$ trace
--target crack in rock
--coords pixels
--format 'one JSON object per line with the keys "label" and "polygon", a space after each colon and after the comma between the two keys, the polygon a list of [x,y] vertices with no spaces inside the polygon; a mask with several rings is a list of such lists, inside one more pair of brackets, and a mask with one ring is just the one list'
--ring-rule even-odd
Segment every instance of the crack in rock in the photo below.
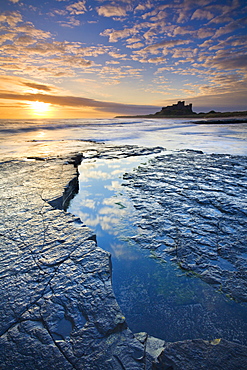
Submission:
{"label": "crack in rock", "polygon": [[[187,341],[172,344],[144,335],[134,336],[127,325],[113,293],[111,279],[111,264],[109,254],[99,248],[92,231],[75,218],[58,207],[65,187],[76,174],[76,167],[87,153],[91,153],[95,158],[114,158],[155,153],[160,153],[161,148],[147,149],[133,146],[117,147],[88,143],[81,143],[82,153],[64,158],[60,157],[27,162],[14,160],[1,162],[1,176],[0,180],[1,198],[0,208],[3,220],[0,226],[1,250],[1,280],[0,322],[2,330],[0,337],[0,361],[2,370],[69,369],[110,370],[126,369],[130,370],[162,368],[187,369],[184,364],[190,364],[192,370],[196,359],[189,352],[198,347],[198,343]],[[236,364],[234,353],[238,354],[238,360],[241,365],[246,363],[244,356],[247,347],[222,341],[218,344],[210,347],[211,362],[217,353],[217,366],[228,352],[232,353],[231,370]],[[158,196],[155,206],[155,214],[146,209],[149,205],[148,200],[140,205],[146,215],[151,214],[151,219],[143,217],[142,226],[156,231],[155,217],[162,221],[164,198]],[[143,183],[139,177],[135,183],[137,191],[145,191],[155,202],[156,194],[156,178],[150,179],[150,184]],[[183,218],[177,207],[176,216],[179,222],[176,227],[190,224],[197,215],[196,194],[185,194],[193,203],[192,221]],[[220,229],[221,234],[226,231],[230,238],[232,231],[236,226],[233,221],[230,226],[222,219]],[[222,242],[218,241],[217,247],[222,258],[230,253]],[[164,190],[169,192],[178,191],[179,186],[174,186],[172,181],[167,181]],[[231,208],[233,214],[240,217],[239,199],[236,197],[235,208]],[[206,232],[207,227],[216,227],[212,219],[208,224],[203,217],[202,228]],[[179,260],[187,263],[183,246],[177,244],[180,249]],[[175,240],[177,233],[171,221],[170,241]],[[201,344],[199,349],[203,357],[208,353],[208,345]],[[228,212],[229,202],[222,202],[220,213]],[[174,354],[175,350],[180,356],[181,348],[185,348],[180,363]],[[241,270],[237,262],[237,256],[233,255],[229,261],[233,261],[241,274]],[[201,240],[201,244],[208,248],[208,243]],[[242,178],[238,176],[238,181],[242,182]],[[209,163],[215,168],[213,161]],[[178,163],[175,155],[174,161]]]}

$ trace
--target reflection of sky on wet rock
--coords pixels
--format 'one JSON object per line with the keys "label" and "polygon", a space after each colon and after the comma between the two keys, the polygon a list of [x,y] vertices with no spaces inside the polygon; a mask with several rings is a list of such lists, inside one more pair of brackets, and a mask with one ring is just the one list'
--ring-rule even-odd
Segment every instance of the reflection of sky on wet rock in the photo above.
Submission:
{"label": "reflection of sky on wet rock", "polygon": [[[76,198],[76,202],[71,203],[70,211],[77,214],[83,221],[87,225],[95,228],[97,235],[102,235],[102,232],[107,230],[110,235],[120,235],[121,224],[123,217],[130,213],[131,203],[121,192],[122,188],[122,181],[121,176],[123,173],[132,169],[135,163],[139,163],[139,160],[131,158],[124,159],[98,160],[88,159],[82,162],[81,166],[79,168],[80,173],[79,182],[80,191]],[[115,253],[116,247],[114,247],[112,251],[114,255],[123,256],[123,252],[119,253],[120,252]],[[114,246],[119,246],[119,243],[113,243]],[[117,248],[123,250],[123,247]]]}
{"label": "reflection of sky on wet rock", "polygon": [[83,161],[79,168],[80,175],[79,178],[79,185],[80,191],[71,203],[69,211],[74,214],[80,217],[83,222],[94,230],[97,236],[97,242],[99,246],[109,251],[113,259],[125,262],[128,261],[140,260],[140,252],[130,247],[130,242],[131,236],[137,232],[137,227],[134,233],[130,215],[133,213],[133,205],[125,194],[122,184],[123,180],[123,173],[128,172],[136,166],[140,164],[140,158],[130,157],[129,158],[105,160],[101,159],[94,160],[89,158]]}
{"label": "reflection of sky on wet rock", "polygon": [[[245,318],[246,311],[237,304],[218,292],[211,286],[194,276],[188,276],[179,269],[172,263],[168,254],[166,262],[159,258],[159,251],[163,259],[162,245],[174,249],[174,240],[167,235],[172,226],[171,222],[162,223],[162,230],[167,232],[151,242],[152,245],[161,245],[155,253],[147,249],[140,249],[140,244],[145,247],[150,231],[140,219],[136,220],[136,212],[125,191],[123,174],[130,172],[144,162],[148,163],[148,158],[133,157],[120,159],[85,159],[79,168],[80,174],[80,192],[71,203],[70,212],[81,218],[82,222],[93,229],[96,235],[98,246],[110,252],[112,257],[113,265],[113,277],[112,282],[115,295],[130,328],[134,332],[146,331],[151,335],[170,341],[201,338],[209,340],[221,337],[230,340],[237,340],[244,344],[247,331],[247,324]],[[142,215],[143,221],[147,217],[157,222],[160,217],[157,206],[154,202],[153,206],[156,210],[155,218],[143,210]],[[169,191],[173,191],[176,184],[176,178],[171,177],[172,185]],[[158,185],[151,178],[148,185]],[[176,216],[185,217],[178,209]],[[163,173],[158,171],[155,175],[162,178]],[[186,177],[188,182],[190,174]]]}

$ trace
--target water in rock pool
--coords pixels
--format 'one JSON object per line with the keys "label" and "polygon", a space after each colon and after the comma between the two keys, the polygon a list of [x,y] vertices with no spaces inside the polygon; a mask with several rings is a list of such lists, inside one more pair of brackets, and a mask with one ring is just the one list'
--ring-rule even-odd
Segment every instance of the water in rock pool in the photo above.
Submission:
{"label": "water in rock pool", "polygon": [[140,249],[136,243],[134,236],[140,232],[135,224],[135,214],[133,205],[125,192],[125,187],[121,185],[124,181],[123,174],[130,171],[141,163],[148,161],[148,158],[129,157],[120,159],[90,159],[84,160],[79,168],[80,174],[80,190],[71,203],[69,211],[78,217],[96,233],[98,246],[111,253],[113,269],[113,287],[116,298],[126,319],[128,325],[133,332],[145,331],[149,334],[168,341],[176,341],[188,339],[202,338],[209,340],[217,338],[221,338],[247,344],[247,327],[246,304],[233,301],[199,278],[192,275],[187,275],[178,268],[168,257],[166,261],[161,262],[151,256],[150,250]]}

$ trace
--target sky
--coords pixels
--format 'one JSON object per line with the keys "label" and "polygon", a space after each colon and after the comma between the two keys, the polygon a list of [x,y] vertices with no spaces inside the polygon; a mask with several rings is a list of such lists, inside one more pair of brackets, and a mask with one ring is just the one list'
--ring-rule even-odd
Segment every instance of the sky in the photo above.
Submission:
{"label": "sky", "polygon": [[26,0],[0,0],[0,118],[18,119],[33,118],[109,118],[119,115],[133,115],[155,113],[164,106],[174,104],[180,99],[187,104],[192,103],[194,112],[247,110],[247,58],[246,54],[247,34],[247,4],[245,0],[226,0],[222,1],[200,0],[179,0],[169,1],[149,0],[145,1],[125,0],[80,0],[52,0],[48,1]]}

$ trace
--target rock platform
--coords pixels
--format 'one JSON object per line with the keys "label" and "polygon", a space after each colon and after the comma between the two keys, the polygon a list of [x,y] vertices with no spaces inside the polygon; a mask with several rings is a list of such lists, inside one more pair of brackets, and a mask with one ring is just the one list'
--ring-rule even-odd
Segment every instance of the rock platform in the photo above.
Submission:
{"label": "rock platform", "polygon": [[133,201],[136,211],[136,224],[141,232],[134,238],[141,248],[150,249],[158,259],[166,260],[167,256],[179,265],[181,269],[195,274],[208,283],[214,286],[239,302],[247,302],[247,256],[246,252],[247,238],[247,203],[246,199],[247,179],[246,171],[247,167],[247,157],[215,154],[205,154],[198,151],[185,150],[154,157],[147,166],[139,166],[136,172],[124,175],[125,183],[129,196]]}
{"label": "rock platform", "polygon": [[[214,369],[247,369],[247,348],[238,344],[219,340],[211,343],[202,340],[167,343],[159,339],[150,337],[146,333],[132,334],[114,296],[111,281],[111,259],[109,253],[97,247],[97,239],[90,229],[73,216],[62,209],[64,199],[61,194],[76,190],[67,186],[77,174],[76,170],[78,155],[70,156],[47,158],[29,158],[29,160],[6,160],[0,164],[1,168],[0,186],[1,190],[1,219],[0,234],[1,240],[0,281],[1,289],[0,312],[0,370],[71,369],[103,370],[142,369],[198,369],[199,359],[202,369],[208,369],[208,364],[215,364]],[[95,157],[120,156],[147,154],[148,150],[138,149],[134,147],[102,147],[89,143],[80,149],[83,156],[88,151],[95,151]],[[140,180],[136,179],[131,186],[140,190]],[[222,213],[226,212],[227,204],[221,206]],[[189,262],[183,257],[185,268]],[[237,297],[244,298],[242,293]],[[151,181],[148,185],[150,193]],[[181,258],[186,254],[181,252]],[[225,366],[229,358],[229,365]],[[225,249],[221,246],[223,254]]]}

